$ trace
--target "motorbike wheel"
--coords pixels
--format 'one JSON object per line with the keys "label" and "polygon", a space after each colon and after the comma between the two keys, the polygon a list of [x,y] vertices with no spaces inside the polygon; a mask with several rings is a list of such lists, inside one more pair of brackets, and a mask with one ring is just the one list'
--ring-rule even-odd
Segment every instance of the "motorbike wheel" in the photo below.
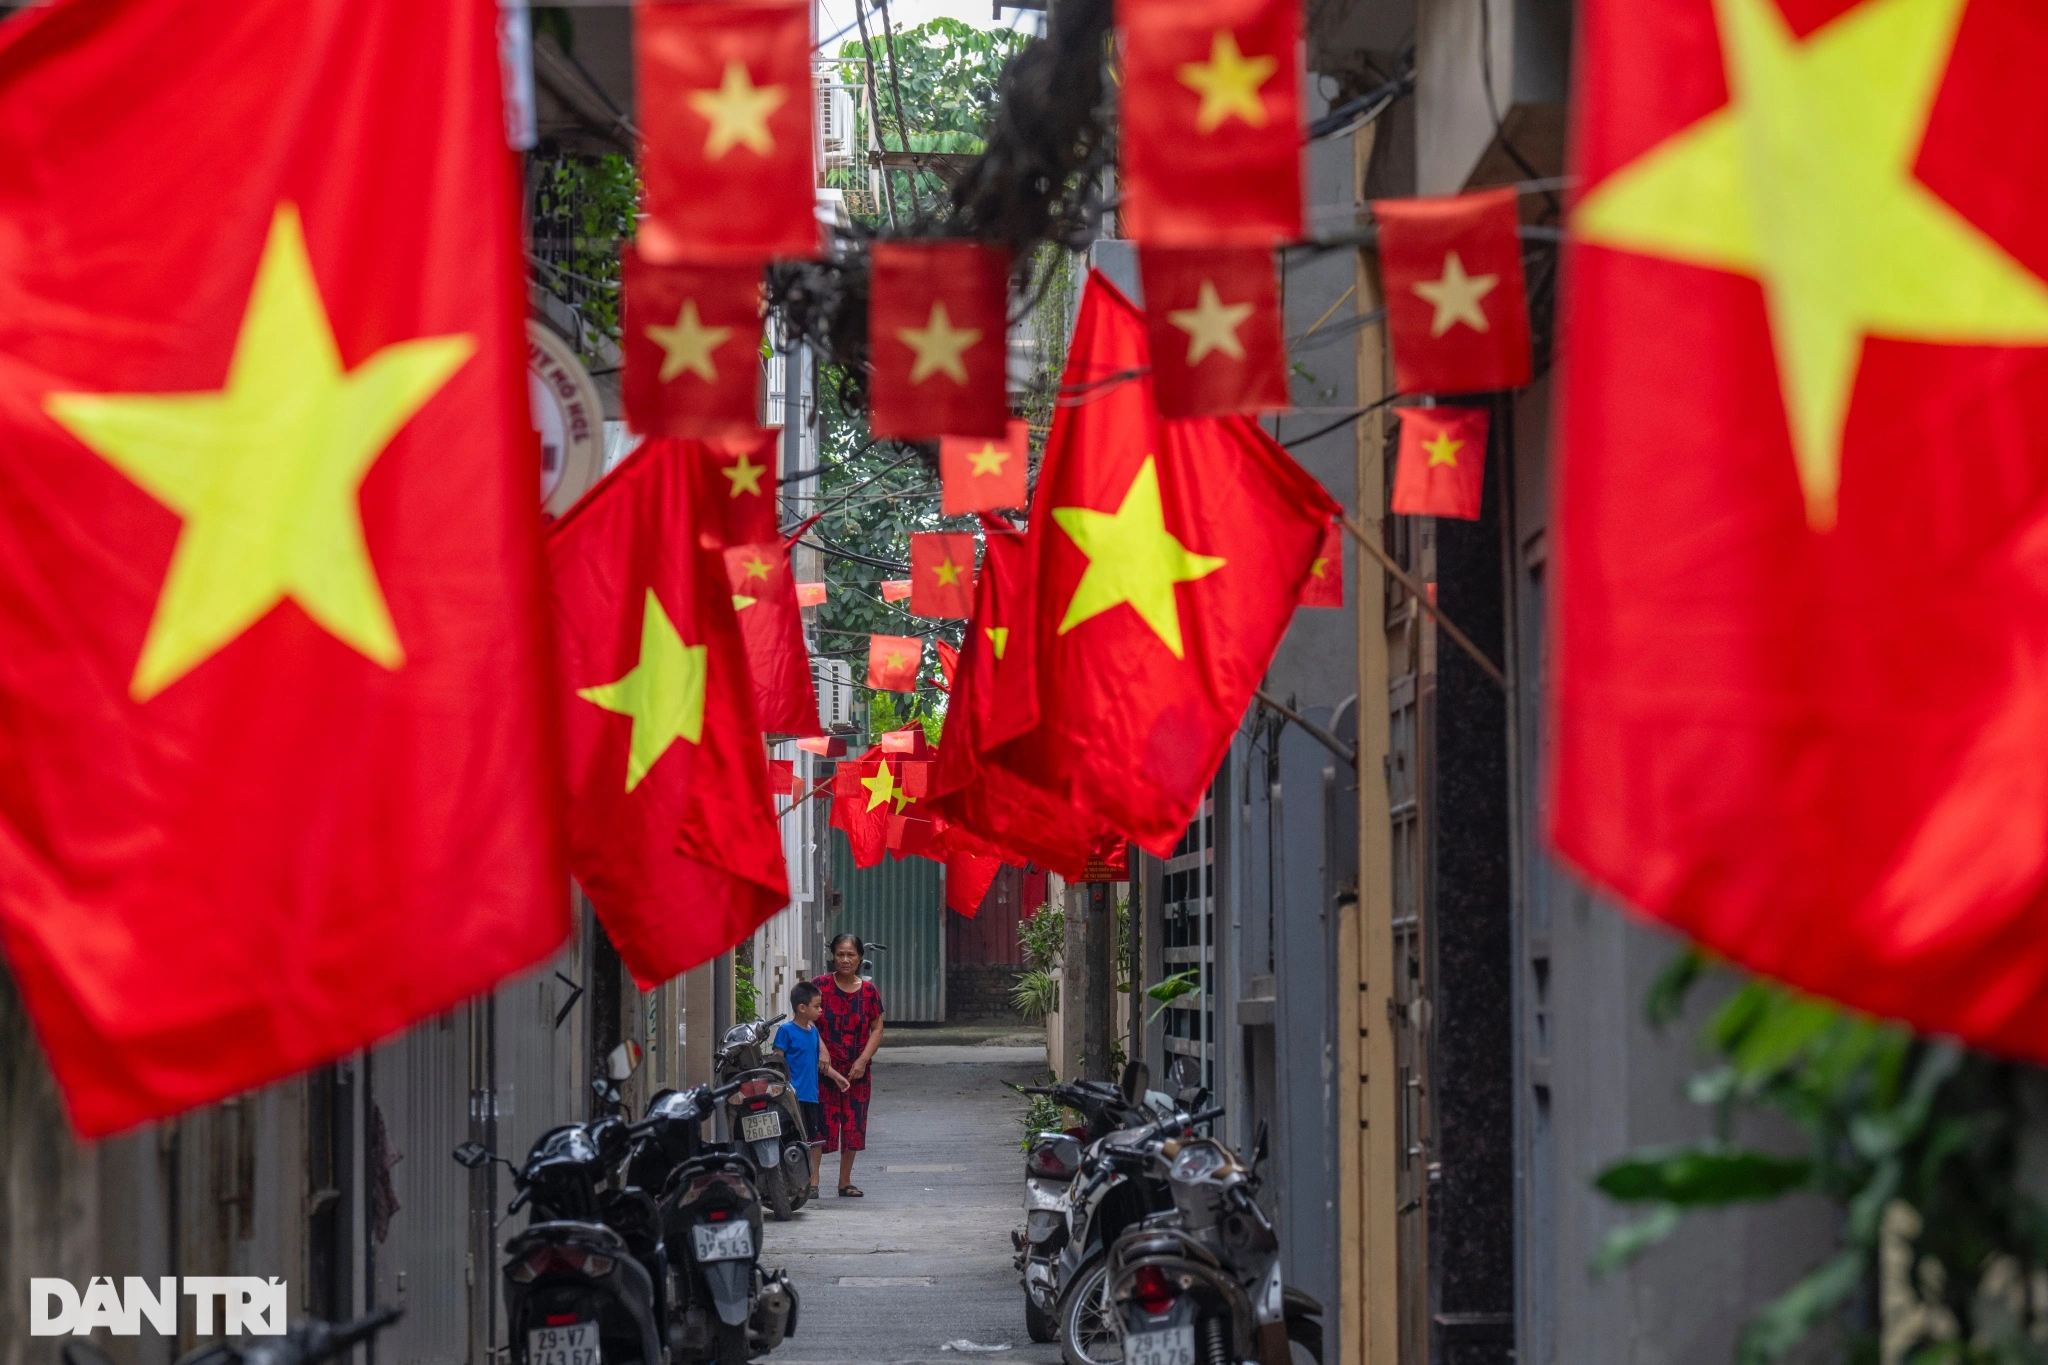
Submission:
{"label": "motorbike wheel", "polygon": [[750,1359],[750,1352],[748,1328],[746,1323],[731,1327],[721,1322],[717,1324],[714,1347],[715,1351],[715,1365],[744,1365]]}
{"label": "motorbike wheel", "polygon": [[1123,1358],[1122,1345],[1111,1319],[1106,1256],[1098,1256],[1080,1268],[1062,1291],[1057,1308],[1057,1322],[1064,1365],[1119,1365]]}
{"label": "motorbike wheel", "polygon": [[1030,1341],[1041,1344],[1051,1343],[1058,1338],[1057,1325],[1053,1318],[1047,1315],[1027,1294],[1024,1306],[1024,1315],[1027,1334]]}
{"label": "motorbike wheel", "polygon": [[1285,1326],[1288,1339],[1296,1359],[1305,1351],[1319,1365],[1323,1360],[1323,1331],[1320,1319],[1307,1315],[1293,1315],[1286,1319]]}
{"label": "motorbike wheel", "polygon": [[792,1208],[788,1190],[783,1178],[780,1165],[760,1170],[759,1190],[775,1221],[788,1221],[791,1216]]}

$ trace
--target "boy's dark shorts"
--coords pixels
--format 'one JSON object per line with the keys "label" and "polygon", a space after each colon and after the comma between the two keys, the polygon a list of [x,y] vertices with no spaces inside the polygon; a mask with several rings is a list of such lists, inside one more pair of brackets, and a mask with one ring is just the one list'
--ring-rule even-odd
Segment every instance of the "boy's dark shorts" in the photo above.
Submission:
{"label": "boy's dark shorts", "polygon": [[822,1142],[826,1135],[826,1127],[821,1103],[817,1101],[798,1101],[810,1142]]}

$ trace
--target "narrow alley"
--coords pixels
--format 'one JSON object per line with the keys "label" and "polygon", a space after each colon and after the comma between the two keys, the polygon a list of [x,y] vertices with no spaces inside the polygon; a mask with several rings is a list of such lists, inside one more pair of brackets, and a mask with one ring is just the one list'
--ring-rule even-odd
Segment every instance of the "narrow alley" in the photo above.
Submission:
{"label": "narrow alley", "polygon": [[1023,1101],[1003,1082],[1030,1083],[1044,1076],[1044,1047],[1013,1045],[922,1044],[883,1047],[874,1066],[874,1097],[868,1147],[853,1175],[866,1198],[848,1201],[835,1195],[836,1157],[828,1156],[821,1177],[822,1198],[786,1224],[769,1224],[763,1264],[787,1268],[802,1297],[799,1332],[775,1352],[775,1361],[955,1365],[981,1356],[965,1345],[1009,1348],[985,1353],[1000,1361],[1057,1362],[1057,1345],[1033,1346],[1024,1334],[1021,1290],[1011,1260],[1010,1230],[1021,1221]]}

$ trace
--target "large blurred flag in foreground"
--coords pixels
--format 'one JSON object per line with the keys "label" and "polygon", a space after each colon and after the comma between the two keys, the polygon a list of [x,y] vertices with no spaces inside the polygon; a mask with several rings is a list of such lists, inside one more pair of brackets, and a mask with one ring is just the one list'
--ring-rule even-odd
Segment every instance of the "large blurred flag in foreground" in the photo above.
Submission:
{"label": "large blurred flag in foreground", "polygon": [[240,1090],[348,1051],[473,994],[549,952],[567,933],[567,889],[557,844],[556,726],[521,349],[523,304],[513,169],[504,149],[493,0],[71,0],[0,27],[0,509],[0,934],[80,1131],[95,1135]]}
{"label": "large blurred flag in foreground", "polygon": [[1584,54],[1565,403],[1552,831],[1561,853],[1631,902],[1748,966],[1852,1005],[2036,1059],[2048,1058],[2048,283],[2048,205],[2035,167],[2048,140],[2048,105],[2013,94],[2034,87],[2048,39],[2034,0],[1589,1],[1581,36]]}

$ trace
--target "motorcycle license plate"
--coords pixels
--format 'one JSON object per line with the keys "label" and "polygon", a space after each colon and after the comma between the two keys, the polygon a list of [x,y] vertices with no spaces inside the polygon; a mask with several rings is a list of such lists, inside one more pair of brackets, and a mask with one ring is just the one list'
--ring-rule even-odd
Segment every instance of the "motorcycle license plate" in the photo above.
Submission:
{"label": "motorcycle license plate", "polygon": [[779,1113],[773,1109],[760,1112],[747,1114],[741,1117],[741,1132],[743,1140],[750,1142],[780,1137],[781,1133],[781,1121]]}
{"label": "motorcycle license plate", "polygon": [[594,1322],[582,1322],[564,1326],[535,1328],[528,1332],[528,1365],[601,1365],[598,1324]]}
{"label": "motorcycle license plate", "polygon": [[693,1247],[698,1262],[711,1262],[744,1259],[753,1257],[754,1249],[750,1224],[745,1219],[733,1222],[697,1224],[692,1227]]}
{"label": "motorcycle license plate", "polygon": [[1125,1340],[1124,1365],[1195,1365],[1194,1329],[1190,1326],[1159,1331],[1130,1333]]}

